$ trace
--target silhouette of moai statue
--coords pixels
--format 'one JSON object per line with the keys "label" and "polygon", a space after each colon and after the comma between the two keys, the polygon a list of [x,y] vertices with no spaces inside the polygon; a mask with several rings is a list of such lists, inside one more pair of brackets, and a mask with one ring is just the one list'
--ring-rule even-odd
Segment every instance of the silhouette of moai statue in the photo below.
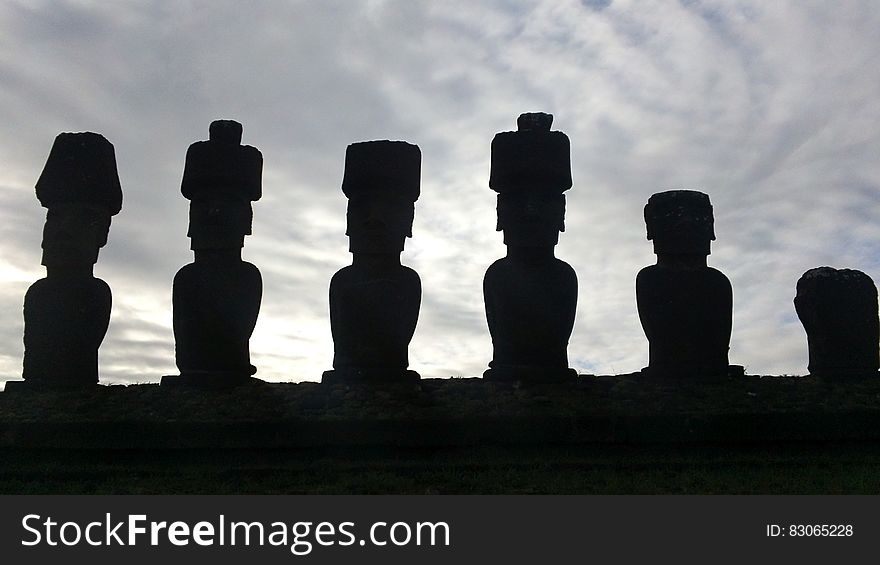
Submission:
{"label": "silhouette of moai statue", "polygon": [[261,198],[262,153],[253,146],[241,145],[242,125],[230,119],[211,122],[208,141],[195,142],[188,148],[181,189],[182,195],[191,201],[188,234],[195,261],[179,269],[173,281],[173,324],[175,340],[176,362],[181,376],[165,376],[161,383],[208,387],[230,387],[250,382],[257,369],[250,363],[249,342],[259,313],[262,291],[262,280],[258,268],[240,257],[245,235],[251,234],[253,212],[251,202]]}
{"label": "silhouette of moai statue", "polygon": [[794,306],[807,334],[809,353],[808,371],[814,375],[843,376],[877,375],[880,364],[880,323],[878,319],[878,296],[876,287],[869,275],[857,270],[820,267],[806,271],[798,282]]}
{"label": "silhouette of moai statue", "polygon": [[106,244],[112,216],[121,211],[122,195],[113,145],[99,133],[61,133],[56,138],[43,171],[36,185],[36,195],[42,206],[48,209],[43,235],[42,263],[46,268],[47,276],[35,282],[27,291],[24,302],[24,337],[23,382],[7,382],[7,391],[13,386],[28,388],[71,388],[95,386],[98,382],[98,350],[108,329],[112,300],[110,287],[102,280],[94,277],[93,270],[100,248]]}
{"label": "silhouette of moai statue", "polygon": [[346,152],[342,191],[348,199],[346,234],[349,238],[353,264],[340,270],[332,277],[329,292],[331,330],[334,343],[333,371],[323,372],[322,383],[413,382],[421,378],[417,372],[408,369],[408,347],[416,328],[421,298],[421,283],[417,272],[399,263],[406,238],[411,236],[415,202],[419,197],[421,154],[419,147],[402,141],[370,141],[349,145]]}
{"label": "silhouette of moai statue", "polygon": [[555,257],[554,248],[558,242],[559,232],[564,231],[565,197],[563,192],[572,187],[569,139],[564,133],[550,130],[553,116],[545,113],[525,113],[518,117],[518,131],[497,133],[492,142],[491,157],[490,188],[497,192],[497,231],[503,231],[507,256],[493,263],[486,272],[483,283],[487,321],[493,344],[493,358],[483,376],[492,381],[553,382],[574,379],[578,373],[568,367],[567,349],[575,318],[578,286],[576,274],[571,266]]}
{"label": "silhouette of moai statue", "polygon": [[652,195],[644,209],[648,240],[653,240],[657,264],[643,268],[637,275],[636,288],[638,310],[642,325],[649,342],[649,365],[642,373],[664,377],[710,377],[742,374],[742,367],[728,365],[729,342],[731,333],[733,296],[731,284],[723,273],[706,265],[711,241],[715,240],[713,209],[708,196],[702,192],[687,190],[673,190]]}

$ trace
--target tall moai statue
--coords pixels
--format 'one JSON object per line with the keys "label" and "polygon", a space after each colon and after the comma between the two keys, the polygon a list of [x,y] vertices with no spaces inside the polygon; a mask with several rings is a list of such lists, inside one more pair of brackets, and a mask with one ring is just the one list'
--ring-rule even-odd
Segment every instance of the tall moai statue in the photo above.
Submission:
{"label": "tall moai statue", "polygon": [[807,334],[809,353],[809,374],[833,377],[876,376],[880,367],[880,321],[878,317],[878,293],[873,280],[863,272],[856,270],[821,267],[806,271],[798,282],[794,306]]}
{"label": "tall moai statue", "polygon": [[649,366],[642,371],[648,375],[674,378],[727,376],[742,374],[742,367],[728,365],[729,342],[731,333],[733,296],[731,284],[723,273],[706,265],[711,243],[715,239],[713,209],[708,196],[702,192],[687,190],[673,190],[652,195],[644,209],[648,240],[653,241],[657,264],[641,269],[636,278],[637,305],[642,326],[649,342]]}
{"label": "tall moai statue", "polygon": [[497,192],[497,230],[503,232],[508,255],[489,266],[483,281],[484,298],[488,325],[493,345],[493,358],[483,376],[490,381],[554,382],[574,379],[578,374],[568,366],[567,349],[575,318],[578,287],[577,277],[572,267],[553,255],[560,231],[564,231],[565,199],[564,192],[572,187],[569,139],[564,133],[550,130],[553,116],[545,113],[525,113],[518,117],[518,131],[497,133],[492,142],[491,156],[490,188]]}
{"label": "tall moai statue", "polygon": [[111,310],[111,290],[103,280],[94,277],[93,270],[100,248],[106,245],[112,216],[121,211],[122,195],[113,145],[99,133],[60,133],[55,140],[44,169],[36,185],[36,195],[42,206],[48,209],[43,233],[42,260],[48,276],[35,282],[27,291],[24,302],[24,339],[23,382],[7,382],[7,388],[71,388],[95,386],[98,382],[98,351],[108,328]]}
{"label": "tall moai statue", "polygon": [[401,264],[400,257],[406,237],[411,237],[415,202],[419,197],[421,156],[420,147],[401,141],[370,141],[349,145],[346,152],[342,191],[348,199],[346,234],[349,238],[352,263],[332,276],[329,292],[331,330],[334,343],[333,371],[323,372],[322,383],[416,382],[421,376],[408,368],[408,347],[416,329],[421,297],[421,281],[415,271]]}
{"label": "tall moai statue", "polygon": [[181,189],[182,195],[191,201],[188,234],[195,261],[179,269],[173,281],[173,325],[175,341],[176,363],[181,375],[163,377],[162,384],[179,384],[202,387],[229,387],[251,382],[256,369],[250,362],[249,341],[256,324],[262,296],[262,279],[257,267],[241,259],[245,236],[252,233],[252,202],[261,198],[262,154],[253,146],[241,145],[242,125],[229,119],[211,122],[208,141],[195,142],[188,148]]}

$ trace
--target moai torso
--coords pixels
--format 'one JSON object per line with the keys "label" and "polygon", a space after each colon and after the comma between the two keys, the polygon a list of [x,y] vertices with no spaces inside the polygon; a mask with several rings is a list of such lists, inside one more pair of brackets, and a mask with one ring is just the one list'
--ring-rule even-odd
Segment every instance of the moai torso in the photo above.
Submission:
{"label": "moai torso", "polygon": [[673,376],[677,375],[726,374],[728,365],[728,352],[732,321],[732,289],[727,277],[714,268],[676,269],[660,265],[643,268],[638,274],[636,284],[640,319],[649,343],[649,372]]}
{"label": "moai torso", "polygon": [[794,302],[797,313],[807,333],[809,352],[809,374],[833,377],[876,376],[880,365],[880,322],[878,318],[878,298],[876,286],[870,277],[861,271],[822,267],[808,270],[797,283],[797,294]]}
{"label": "moai torso", "polygon": [[181,384],[206,387],[233,386],[248,382],[257,369],[250,363],[249,340],[256,325],[262,294],[262,280],[258,268],[240,258],[245,235],[251,235],[252,213],[251,203],[261,197],[262,156],[256,148],[240,145],[242,127],[237,122],[224,120],[211,123],[209,141],[193,143],[188,150],[182,188],[183,195],[191,200],[189,234],[195,262],[181,268],[175,276],[173,286],[173,318],[176,360],[181,376],[163,377],[163,384]]}
{"label": "moai torso", "polygon": [[250,364],[249,341],[255,327],[261,303],[262,282],[259,270],[252,264],[241,260],[240,256],[222,255],[204,257],[202,252],[196,252],[196,261],[178,270],[173,283],[173,297],[176,362],[181,374],[207,378],[241,380],[254,374],[257,369]]}
{"label": "moai torso", "polygon": [[347,228],[353,260],[351,265],[340,270],[332,277],[329,292],[331,329],[334,343],[333,371],[324,372],[323,383],[410,382],[420,379],[418,373],[408,370],[408,348],[417,324],[421,295],[421,283],[417,273],[399,262],[405,239],[410,236],[414,214],[414,203],[419,194],[420,170],[420,152],[417,146],[402,142],[374,141],[349,145],[347,149],[343,190],[348,198]]}
{"label": "moai torso", "polygon": [[333,276],[330,286],[330,312],[332,332],[334,341],[334,368],[338,370],[350,369],[377,373],[375,378],[379,379],[381,373],[386,371],[391,374],[405,372],[408,366],[408,346],[414,334],[417,322],[421,295],[421,284],[417,273],[406,266],[356,256],[353,265],[344,268]]}
{"label": "moai torso", "polygon": [[499,380],[541,380],[545,373],[563,377],[573,376],[568,368],[567,347],[574,324],[578,290],[576,274],[568,264],[552,256],[536,258],[524,257],[509,251],[508,256],[493,263],[486,272],[483,285],[487,320],[493,343],[493,356],[487,378],[506,372],[511,375],[511,379],[499,378]]}
{"label": "moai torso", "polygon": [[100,247],[106,245],[111,217],[120,211],[122,199],[113,146],[102,135],[91,133],[63,133],[57,137],[36,188],[38,199],[48,210],[43,236],[43,263],[47,270],[47,277],[35,282],[26,293],[24,304],[24,335],[23,386],[34,387],[69,388],[95,385],[98,381],[98,350],[108,329],[112,300],[109,285],[92,275]]}
{"label": "moai torso", "polygon": [[706,258],[710,251],[710,242],[715,239],[712,208],[707,195],[696,191],[676,190],[653,195],[645,208],[645,217],[648,228],[648,238],[653,241],[658,264],[643,268],[637,276],[636,289],[639,316],[649,344],[649,365],[643,372],[662,377],[709,377],[740,373],[742,368],[728,366],[728,355],[732,321],[732,287],[725,274],[706,265]]}
{"label": "moai torso", "polygon": [[24,304],[25,331],[24,336],[25,352],[23,364],[23,376],[28,383],[63,388],[98,384],[98,351],[109,325],[112,299],[109,286],[102,280],[85,273],[72,275],[52,273],[48,276],[34,283],[27,291]]}
{"label": "moai torso", "polygon": [[565,199],[563,192],[571,187],[569,142],[564,133],[550,130],[552,116],[545,114],[523,114],[518,121],[519,131],[499,133],[493,141],[490,188],[498,192],[498,229],[504,233],[507,256],[493,263],[486,272],[483,284],[487,321],[493,344],[493,358],[483,378],[494,381],[550,382],[573,379],[577,373],[568,367],[567,349],[575,318],[578,285],[575,272],[569,265],[553,256],[559,232],[564,230]]}

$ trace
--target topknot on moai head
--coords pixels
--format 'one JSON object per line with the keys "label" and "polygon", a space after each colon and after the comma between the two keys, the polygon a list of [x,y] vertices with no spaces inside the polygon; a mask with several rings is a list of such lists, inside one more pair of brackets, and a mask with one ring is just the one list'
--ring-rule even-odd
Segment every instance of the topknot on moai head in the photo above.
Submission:
{"label": "topknot on moai head", "polygon": [[537,112],[521,114],[517,120],[518,130],[514,132],[501,132],[495,135],[491,145],[491,164],[489,185],[492,190],[501,193],[539,191],[555,194],[561,194],[572,187],[569,138],[563,132],[550,130],[553,118],[551,114]]}
{"label": "topknot on moai head", "polygon": [[105,209],[110,216],[118,213],[122,206],[122,192],[117,169],[114,147],[103,135],[90,132],[62,133],[56,137],[44,168],[36,184],[36,195],[42,206],[51,209],[59,205],[76,204]]}
{"label": "topknot on moai head", "polygon": [[713,208],[707,194],[691,190],[672,190],[654,194],[650,197],[644,209],[648,240],[653,240],[655,253],[677,253],[710,254],[710,241],[715,241]]}
{"label": "topknot on moai head", "polygon": [[194,142],[188,149],[181,188],[182,195],[190,200],[205,199],[224,199],[244,202],[257,201],[261,198],[262,169],[263,161],[261,152],[253,146],[241,145],[242,125],[234,120],[216,120],[209,126],[209,140]]}
{"label": "topknot on moai head", "polygon": [[420,194],[420,182],[421,152],[418,146],[402,141],[379,140],[354,143],[348,146],[346,150],[342,191],[349,199],[361,196],[377,196],[399,198],[411,203],[415,202]]}
{"label": "topknot on moai head", "polygon": [[342,190],[348,199],[346,230],[350,243],[349,250],[354,253],[399,253],[403,250],[405,238],[411,237],[414,217],[414,203],[420,195],[421,152],[418,146],[401,141],[380,140],[356,143],[347,146]]}

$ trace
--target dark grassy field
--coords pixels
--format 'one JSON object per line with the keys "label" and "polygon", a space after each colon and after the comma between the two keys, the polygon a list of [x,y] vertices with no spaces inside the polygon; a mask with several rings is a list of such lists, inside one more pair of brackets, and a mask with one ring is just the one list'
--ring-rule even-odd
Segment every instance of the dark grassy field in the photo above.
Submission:
{"label": "dark grassy field", "polygon": [[434,449],[347,448],[340,449],[100,451],[7,449],[0,451],[0,494],[346,494],[772,494],[880,494],[880,447],[875,443],[813,444],[797,443],[754,446],[698,446],[694,445],[501,447],[495,446]]}
{"label": "dark grassy field", "polygon": [[617,377],[582,377],[576,384],[527,387],[488,384],[478,379],[429,380],[413,386],[376,388],[258,383],[231,392],[164,389],[154,385],[100,387],[89,392],[0,393],[0,494],[85,493],[143,494],[176,493],[246,493],[669,494],[880,494],[880,383],[877,378],[841,382],[809,378],[749,377],[705,383],[682,381],[652,382],[633,375]]}

